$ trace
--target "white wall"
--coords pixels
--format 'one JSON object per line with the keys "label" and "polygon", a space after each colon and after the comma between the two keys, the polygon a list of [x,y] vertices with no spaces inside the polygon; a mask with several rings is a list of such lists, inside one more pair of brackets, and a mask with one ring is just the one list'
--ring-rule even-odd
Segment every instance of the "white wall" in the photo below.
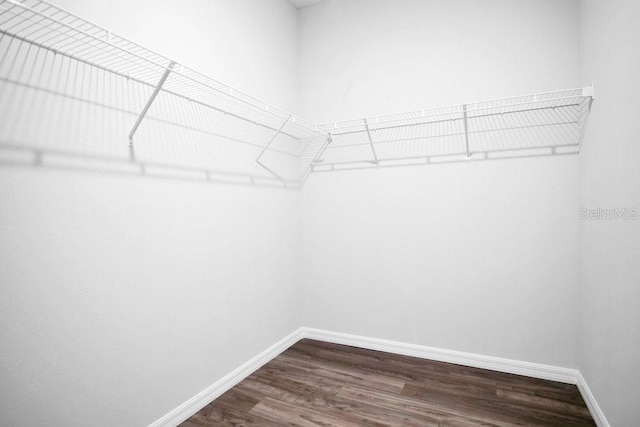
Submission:
{"label": "white wall", "polygon": [[576,0],[540,0],[536,1],[476,0],[437,1],[433,0],[327,0],[319,4],[302,9],[299,13],[299,85],[300,114],[316,123],[416,110],[485,99],[490,99],[577,86],[578,64],[578,17]]}
{"label": "white wall", "polygon": [[[640,108],[637,77],[640,69],[640,5],[634,1],[588,1],[581,2],[581,65],[582,81],[595,81],[597,89],[597,99],[591,114],[580,160],[581,180],[581,206],[589,209],[640,208],[640,145],[638,140]],[[640,369],[638,364],[640,349],[640,220],[620,220],[581,220],[580,317],[580,369],[612,426],[640,425]]]}
{"label": "white wall", "polygon": [[[308,326],[496,356],[576,368],[576,293],[578,258],[578,157],[571,156],[421,167],[340,172],[312,175],[302,192],[301,206],[305,291],[304,324]],[[299,26],[300,113],[316,121],[350,118],[527,93],[580,86],[578,67],[578,1],[420,1],[332,0],[301,10]]]}
{"label": "white wall", "polygon": [[631,1],[518,1],[328,0],[297,12],[284,0],[187,1],[90,2],[59,0],[60,5],[189,66],[317,122],[598,83],[598,96],[581,156],[362,171],[312,175],[301,195],[287,191],[32,168],[0,167],[0,257],[2,345],[0,349],[0,425],[143,425],[152,422],[300,325],[308,326],[581,369],[612,425],[638,425],[638,341],[639,222],[578,222],[578,207],[630,207],[638,205],[637,95],[632,78],[638,68],[638,7]]}
{"label": "white wall", "polygon": [[[299,326],[296,310],[297,197],[294,191],[221,185],[194,182],[2,165],[0,169],[0,322],[3,328],[0,349],[0,424],[34,426],[140,426],[153,422]],[[254,1],[135,1],[90,2],[59,0],[60,5],[195,68],[284,107],[295,109],[296,11],[286,0]]]}

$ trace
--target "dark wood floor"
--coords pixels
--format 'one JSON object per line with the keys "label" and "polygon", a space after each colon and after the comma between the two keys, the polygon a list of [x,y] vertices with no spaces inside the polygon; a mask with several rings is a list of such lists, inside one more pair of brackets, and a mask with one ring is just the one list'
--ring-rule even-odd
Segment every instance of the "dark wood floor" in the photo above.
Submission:
{"label": "dark wood floor", "polygon": [[451,364],[327,343],[305,339],[297,343],[183,423],[181,427],[210,426],[241,426],[245,425],[276,426],[286,425],[305,426],[360,426],[364,425],[423,426],[527,426],[537,425],[558,426],[595,426],[594,422],[576,386]]}

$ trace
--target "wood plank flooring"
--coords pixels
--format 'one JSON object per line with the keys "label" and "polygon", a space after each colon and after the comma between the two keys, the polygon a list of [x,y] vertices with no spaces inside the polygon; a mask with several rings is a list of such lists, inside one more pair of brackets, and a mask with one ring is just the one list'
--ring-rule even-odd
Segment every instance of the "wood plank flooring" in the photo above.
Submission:
{"label": "wood plank flooring", "polygon": [[214,401],[183,423],[181,427],[226,426],[394,426],[596,426],[576,386],[480,369],[304,339],[297,343]]}

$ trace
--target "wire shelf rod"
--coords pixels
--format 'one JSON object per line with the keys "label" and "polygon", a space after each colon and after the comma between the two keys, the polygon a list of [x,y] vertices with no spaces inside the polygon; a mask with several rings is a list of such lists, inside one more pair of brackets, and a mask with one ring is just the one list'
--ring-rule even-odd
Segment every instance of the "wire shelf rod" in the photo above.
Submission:
{"label": "wire shelf rod", "polygon": [[[409,120],[432,117],[443,116],[462,113],[461,107],[466,104],[458,104],[445,107],[440,107],[424,110],[419,110],[403,113],[395,113],[390,115],[374,117],[375,125],[405,120]],[[502,109],[530,105],[536,103],[553,102],[569,100],[575,100],[583,95],[574,95],[555,98],[532,100],[523,102],[474,108],[468,110],[469,113],[477,111],[496,109]],[[317,125],[318,129],[323,130],[332,130],[357,126],[361,119],[345,120],[338,122],[331,122]],[[387,117],[399,116],[400,115],[414,115],[407,117],[401,117],[384,120],[380,119]],[[502,99],[504,101],[527,97],[525,96],[519,96],[510,98]],[[494,101],[481,101],[471,104],[483,104]],[[562,107],[559,105],[554,106],[547,106],[539,108],[547,108]],[[457,108],[455,111],[441,111],[441,110]],[[437,111],[439,112],[426,115],[425,113],[432,111]],[[338,123],[345,123],[339,126]],[[522,111],[528,111],[529,109]]]}
{"label": "wire shelf rod", "polygon": [[[585,97],[589,97],[594,98],[592,86],[574,88],[531,93],[503,98],[497,98],[465,103],[468,105],[473,105],[497,102],[503,102],[515,99],[526,98],[535,98],[531,101],[523,103],[524,105],[531,103]],[[421,117],[423,113],[435,110],[443,110],[456,108],[460,108],[462,104],[451,104],[442,106],[418,110],[411,110],[376,116],[367,118],[376,120],[376,123],[388,121],[401,120],[403,119],[389,119],[387,118],[402,115],[415,115],[415,117]],[[321,128],[334,129],[350,125],[335,126],[339,123],[349,123],[362,121],[361,117],[348,119],[332,122],[328,122],[320,124],[316,124],[316,128]],[[569,92],[576,92],[576,94],[571,96],[565,96],[556,98],[542,99],[538,98],[545,95],[551,95],[559,93],[567,93]],[[502,106],[515,105],[519,104],[505,104]],[[497,106],[489,107],[490,108],[497,108]]]}
{"label": "wire shelf rod", "polygon": [[[505,111],[507,108],[520,106],[543,102],[544,101],[532,101],[516,104],[506,104],[502,106],[492,106],[467,110],[468,113],[485,110],[494,110],[499,109],[504,110],[498,112],[481,115],[469,115],[468,119],[479,118],[489,116],[520,113],[529,111],[551,109],[579,106],[581,104],[577,103],[558,105],[550,105],[541,107],[522,109],[510,111]],[[452,115],[462,115],[464,111],[460,109],[459,111],[441,112],[428,115],[401,118],[385,121],[379,121],[376,123],[387,123],[401,121],[413,120],[431,117],[436,117]],[[577,96],[571,96],[573,97],[559,98],[549,100],[545,100],[545,102],[564,100],[575,100]],[[374,130],[408,126],[413,124],[402,124],[397,126],[385,127],[376,127]],[[460,116],[443,120],[446,121],[451,121],[462,120],[464,116]],[[343,127],[354,127],[359,125],[355,124],[353,125],[347,125]],[[418,125],[422,124],[422,121],[415,124]],[[457,106],[462,108],[462,105]]]}
{"label": "wire shelf rod", "polygon": [[[532,109],[510,111],[506,111],[481,115],[468,116],[468,119],[476,119],[485,117],[506,115],[507,114],[516,114],[531,111],[575,107],[581,105],[578,103],[554,106],[540,107]],[[377,127],[370,130],[375,131],[418,126],[429,124],[439,123],[463,120],[463,117],[453,117],[450,118],[432,121],[422,121],[415,123],[400,124],[398,125],[381,127]],[[336,136],[339,136],[351,134],[362,133],[364,130],[355,130],[351,131],[331,133]],[[437,117],[447,115],[459,115],[463,113],[462,111],[457,112],[434,114],[430,116],[423,116],[426,117]],[[417,119],[422,117],[416,117],[414,118],[407,118],[394,120],[394,121],[411,120]],[[351,125],[347,127],[354,127],[359,125]]]}

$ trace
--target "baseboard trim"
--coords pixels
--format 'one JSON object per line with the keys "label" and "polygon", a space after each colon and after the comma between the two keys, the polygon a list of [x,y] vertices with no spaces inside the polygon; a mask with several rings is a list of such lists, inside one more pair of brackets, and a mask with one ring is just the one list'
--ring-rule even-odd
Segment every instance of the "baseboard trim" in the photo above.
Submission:
{"label": "baseboard trim", "polygon": [[582,374],[578,371],[577,386],[592,416],[598,427],[611,427],[603,412],[597,403],[594,396],[591,391],[587,384],[585,379]]}
{"label": "baseboard trim", "polygon": [[303,338],[301,329],[298,329],[248,361],[236,369],[179,406],[161,418],[149,425],[149,427],[172,427],[178,425],[196,413],[205,406],[227,391],[292,345]]}
{"label": "baseboard trim", "polygon": [[149,427],[161,427],[176,426],[187,419],[292,345],[304,338],[421,358],[531,377],[572,384],[576,384],[598,427],[610,427],[603,413],[590,390],[584,378],[578,370],[477,354],[431,347],[369,337],[305,327],[301,327],[230,373],[150,425]]}
{"label": "baseboard trim", "polygon": [[456,364],[502,372],[573,384],[577,383],[579,373],[578,370],[496,357],[458,351],[450,350],[362,336],[334,332],[309,328],[302,328],[304,337],[328,342],[393,353]]}

